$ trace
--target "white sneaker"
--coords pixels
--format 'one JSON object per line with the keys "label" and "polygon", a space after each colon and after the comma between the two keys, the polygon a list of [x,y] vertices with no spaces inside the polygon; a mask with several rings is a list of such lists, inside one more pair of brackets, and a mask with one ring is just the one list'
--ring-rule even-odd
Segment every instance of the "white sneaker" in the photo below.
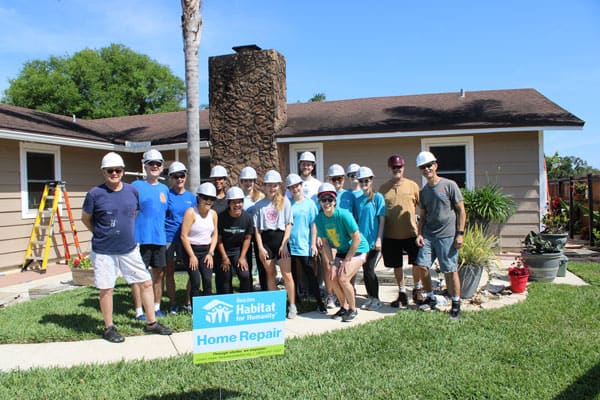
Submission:
{"label": "white sneaker", "polygon": [[327,296],[327,300],[326,307],[329,309],[335,309],[336,307],[336,299],[335,295],[332,294]]}
{"label": "white sneaker", "polygon": [[379,310],[383,305],[379,299],[375,298],[373,298],[371,303],[368,308],[368,310],[373,311]]}
{"label": "white sneaker", "polygon": [[362,305],[359,307],[364,310],[369,310],[372,304],[375,299],[371,297],[369,297],[366,302]]}
{"label": "white sneaker", "polygon": [[297,309],[295,304],[291,304],[288,309],[288,313],[287,317],[288,319],[292,319],[296,318],[297,314]]}

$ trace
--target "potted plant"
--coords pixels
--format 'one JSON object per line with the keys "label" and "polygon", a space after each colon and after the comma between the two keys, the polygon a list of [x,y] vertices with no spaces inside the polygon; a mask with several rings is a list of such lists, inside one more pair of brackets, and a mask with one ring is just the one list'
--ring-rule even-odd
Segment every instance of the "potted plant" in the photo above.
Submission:
{"label": "potted plant", "polygon": [[529,267],[530,273],[530,280],[535,281],[545,281],[550,282],[554,280],[557,274],[562,256],[562,249],[559,245],[549,240],[543,238],[541,235],[531,231],[525,238],[523,242],[523,248],[521,255],[525,264]]}
{"label": "potted plant", "polygon": [[94,272],[90,257],[87,255],[83,256],[75,256],[69,260],[69,266],[71,267],[72,277],[73,284],[80,286],[92,286],[94,283]]}
{"label": "potted plant", "polygon": [[563,249],[567,242],[569,223],[569,215],[565,208],[559,207],[552,207],[550,211],[542,217],[542,223],[544,227],[541,233],[542,238],[553,242],[561,249]]}
{"label": "potted plant", "polygon": [[524,262],[522,257],[518,256],[508,269],[508,274],[511,285],[511,289],[513,293],[521,293],[525,291],[528,279],[530,274],[528,266]]}
{"label": "potted plant", "polygon": [[498,239],[494,236],[485,234],[484,230],[477,224],[468,227],[465,231],[463,244],[458,253],[458,270],[461,287],[461,298],[468,299],[472,297],[479,286],[484,268],[489,269],[490,264],[496,259],[495,249],[495,245]]}

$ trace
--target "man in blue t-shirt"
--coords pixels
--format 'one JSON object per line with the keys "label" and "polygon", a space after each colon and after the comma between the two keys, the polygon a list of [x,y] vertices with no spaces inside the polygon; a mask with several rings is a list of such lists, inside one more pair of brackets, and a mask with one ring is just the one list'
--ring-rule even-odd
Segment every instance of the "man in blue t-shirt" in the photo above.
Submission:
{"label": "man in blue t-shirt", "polygon": [[100,290],[99,295],[100,308],[103,316],[105,327],[103,338],[110,342],[117,343],[123,342],[124,338],[117,330],[113,323],[113,292],[119,269],[127,282],[140,290],[142,302],[146,311],[146,323],[144,331],[168,336],[174,332],[156,321],[153,305],[154,299],[151,278],[141,257],[134,233],[134,223],[139,204],[139,195],[134,187],[122,181],[124,170],[124,161],[118,154],[110,152],[103,157],[101,167],[104,183],[91,189],[86,195],[82,209],[82,222],[92,234],[92,250],[90,256],[94,269],[94,285]]}

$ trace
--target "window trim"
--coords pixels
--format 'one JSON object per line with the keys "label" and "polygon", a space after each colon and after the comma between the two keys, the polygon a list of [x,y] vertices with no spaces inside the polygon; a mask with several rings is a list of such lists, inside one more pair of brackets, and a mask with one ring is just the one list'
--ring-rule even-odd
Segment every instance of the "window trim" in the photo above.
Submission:
{"label": "window trim", "polygon": [[290,144],[289,149],[289,167],[290,173],[298,174],[298,164],[296,161],[296,153],[301,152],[308,151],[315,152],[316,164],[315,173],[316,171],[316,178],[322,182],[324,182],[323,167],[323,144],[315,142],[313,143],[296,143]]}
{"label": "window trim", "polygon": [[[473,136],[462,136],[458,137],[439,137],[425,138],[421,139],[421,151],[428,151],[433,146],[448,146],[465,145],[465,155],[466,159],[465,162],[466,170],[465,185],[467,189],[473,189],[475,186],[474,161],[474,140]],[[421,178],[424,185],[426,183],[425,178]]]}
{"label": "window trim", "polygon": [[20,142],[20,175],[21,197],[21,215],[23,219],[35,218],[37,214],[38,209],[29,209],[29,195],[27,181],[28,174],[27,167],[27,153],[45,153],[54,155],[54,160],[55,180],[60,181],[62,176],[61,165],[61,158],[60,146],[47,145],[43,144],[38,144],[26,142]]}

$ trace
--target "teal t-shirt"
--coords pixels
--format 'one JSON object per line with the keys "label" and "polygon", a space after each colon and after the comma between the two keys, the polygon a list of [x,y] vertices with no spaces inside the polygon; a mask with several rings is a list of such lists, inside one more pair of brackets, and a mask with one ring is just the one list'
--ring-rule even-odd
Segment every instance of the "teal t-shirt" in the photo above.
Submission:
{"label": "teal t-shirt", "polygon": [[[322,238],[326,238],[332,247],[337,249],[341,253],[347,253],[351,244],[351,234],[359,230],[356,222],[352,214],[347,210],[336,207],[332,215],[328,217],[321,211],[314,220],[317,228],[317,235]],[[367,240],[361,232],[360,236],[361,242],[356,252],[359,253],[365,253],[369,251],[369,246]]]}
{"label": "teal t-shirt", "polygon": [[355,215],[360,232],[364,235],[367,240],[370,250],[374,247],[380,224],[379,217],[386,215],[385,202],[383,195],[377,191],[370,202],[368,199],[368,195],[364,194],[356,200]]}
{"label": "teal t-shirt", "polygon": [[289,241],[288,240],[291,255],[298,256],[311,256],[311,226],[318,212],[317,208],[313,200],[304,197],[302,201],[298,202],[292,202],[292,209],[293,223]]}

